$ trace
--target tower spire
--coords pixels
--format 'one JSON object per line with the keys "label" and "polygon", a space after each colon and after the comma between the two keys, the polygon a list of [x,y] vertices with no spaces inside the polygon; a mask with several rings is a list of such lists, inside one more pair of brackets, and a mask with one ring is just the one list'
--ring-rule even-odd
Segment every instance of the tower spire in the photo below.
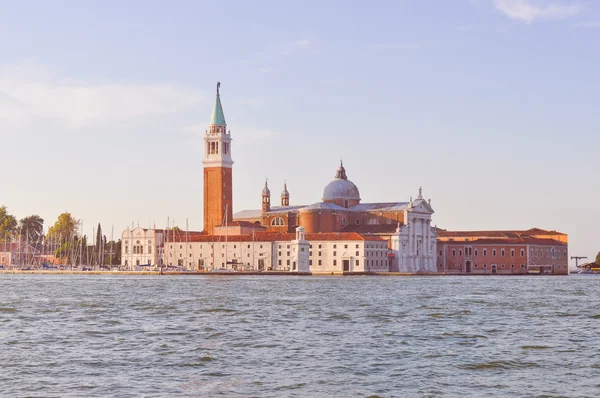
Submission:
{"label": "tower spire", "polygon": [[281,194],[281,206],[289,206],[289,203],[290,195],[287,189],[287,184],[288,183],[284,182],[284,189]]}
{"label": "tower spire", "polygon": [[268,180],[266,177],[265,181],[265,185],[262,191],[262,211],[263,213],[271,211],[270,210],[270,191],[268,187]]}
{"label": "tower spire", "polygon": [[210,126],[226,126],[226,123],[222,106],[220,96],[220,82],[217,82],[216,97],[210,122]]}

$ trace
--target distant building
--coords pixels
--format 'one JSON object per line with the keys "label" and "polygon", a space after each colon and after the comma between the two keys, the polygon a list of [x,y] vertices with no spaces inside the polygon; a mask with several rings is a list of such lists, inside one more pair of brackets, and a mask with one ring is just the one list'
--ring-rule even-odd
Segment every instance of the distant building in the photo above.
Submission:
{"label": "distant building", "polygon": [[170,235],[166,237],[164,255],[166,265],[209,271],[217,269],[241,270],[248,268],[263,271],[286,271],[297,272],[302,270],[300,263],[304,261],[306,266],[303,272],[345,272],[390,271],[387,241],[374,236],[363,236],[357,233],[327,233],[307,234],[302,227],[298,227],[296,233],[258,232],[248,235],[231,235],[233,236],[195,234],[185,243],[178,237],[173,241]]}
{"label": "distant building", "polygon": [[161,257],[161,252],[164,242],[165,230],[147,229],[138,227],[131,230],[128,228],[122,233],[121,240],[121,266],[127,269],[131,269],[142,266],[157,266]]}
{"label": "distant building", "polygon": [[[266,180],[260,194],[261,207],[233,213],[232,156],[232,137],[225,120],[218,83],[210,124],[204,135],[204,232],[175,233],[137,228],[123,232],[122,265],[130,267],[161,264],[192,270],[239,269],[250,267],[259,270],[299,271],[305,259],[309,272],[348,272],[391,271],[413,273],[499,274],[542,273],[567,274],[567,235],[558,232],[535,229],[524,231],[448,231],[434,228],[431,223],[434,212],[430,199],[424,199],[421,187],[415,200],[388,202],[363,203],[358,188],[349,178],[341,160],[333,180],[324,187],[321,200],[307,205],[291,205],[291,195],[285,182],[277,206],[271,202],[271,191]],[[305,239],[308,243],[308,253],[302,253]]]}
{"label": "distant building", "polygon": [[568,238],[566,234],[555,231],[550,231],[535,228],[528,230],[502,231],[454,231],[438,230],[438,271],[446,273],[475,274],[525,274],[529,273],[568,274]]}
{"label": "distant building", "polygon": [[46,260],[40,257],[41,250],[30,244],[21,242],[0,242],[0,266],[23,266],[32,265],[40,262],[40,260]]}

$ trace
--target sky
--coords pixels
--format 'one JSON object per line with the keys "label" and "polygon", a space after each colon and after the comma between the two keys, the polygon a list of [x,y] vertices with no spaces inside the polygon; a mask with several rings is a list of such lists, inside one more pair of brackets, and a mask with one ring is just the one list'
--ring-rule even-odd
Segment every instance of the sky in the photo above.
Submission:
{"label": "sky", "polygon": [[600,250],[600,194],[598,152],[600,145],[600,3],[594,0],[312,1],[26,1],[0,0],[0,157],[3,167],[0,200],[18,219],[37,213],[50,225],[66,210],[82,221],[88,237],[99,222],[116,239],[128,225],[165,227],[168,223],[201,231],[203,221],[203,137],[213,108],[216,81],[220,81],[223,107],[232,138],[234,212],[260,207],[260,195],[266,177],[276,202],[286,180],[293,205],[319,202],[342,158],[349,178],[358,186],[363,202],[408,201],[421,187],[434,208],[433,225],[452,230],[526,229],[536,227],[568,233],[570,255],[594,257]]}

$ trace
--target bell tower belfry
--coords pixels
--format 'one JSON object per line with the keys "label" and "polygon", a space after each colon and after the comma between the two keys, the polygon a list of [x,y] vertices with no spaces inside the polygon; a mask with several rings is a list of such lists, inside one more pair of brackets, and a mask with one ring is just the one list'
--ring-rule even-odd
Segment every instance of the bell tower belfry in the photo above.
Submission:
{"label": "bell tower belfry", "polygon": [[231,136],[226,123],[220,97],[220,83],[218,81],[215,101],[209,127],[205,134],[205,152],[203,161],[204,171],[204,231],[210,234],[214,233],[214,226],[222,225],[225,220],[232,221],[232,166],[234,162],[231,157]]}

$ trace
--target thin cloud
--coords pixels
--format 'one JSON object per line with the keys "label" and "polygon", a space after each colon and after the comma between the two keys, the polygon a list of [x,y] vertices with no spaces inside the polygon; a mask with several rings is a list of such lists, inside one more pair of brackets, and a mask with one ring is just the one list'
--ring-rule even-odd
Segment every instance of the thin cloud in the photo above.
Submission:
{"label": "thin cloud", "polygon": [[578,23],[574,26],[581,28],[600,28],[600,21],[593,21],[591,22],[586,22]]}
{"label": "thin cloud", "polygon": [[556,2],[552,3],[546,1],[522,0],[494,0],[494,7],[510,18],[530,24],[536,20],[559,20],[572,17],[582,12],[584,6],[574,3],[560,3]]}
{"label": "thin cloud", "polygon": [[50,120],[56,121],[68,128],[75,129],[100,124],[112,123],[126,120],[128,123],[143,122],[151,115],[163,115],[177,112],[196,105],[204,99],[201,93],[168,84],[145,84],[103,83],[67,80],[53,75],[42,68],[25,66],[17,68],[0,68],[0,128],[24,128]]}
{"label": "thin cloud", "polygon": [[287,55],[299,53],[304,52],[312,48],[312,42],[307,39],[299,39],[284,44],[281,53],[283,55]]}

